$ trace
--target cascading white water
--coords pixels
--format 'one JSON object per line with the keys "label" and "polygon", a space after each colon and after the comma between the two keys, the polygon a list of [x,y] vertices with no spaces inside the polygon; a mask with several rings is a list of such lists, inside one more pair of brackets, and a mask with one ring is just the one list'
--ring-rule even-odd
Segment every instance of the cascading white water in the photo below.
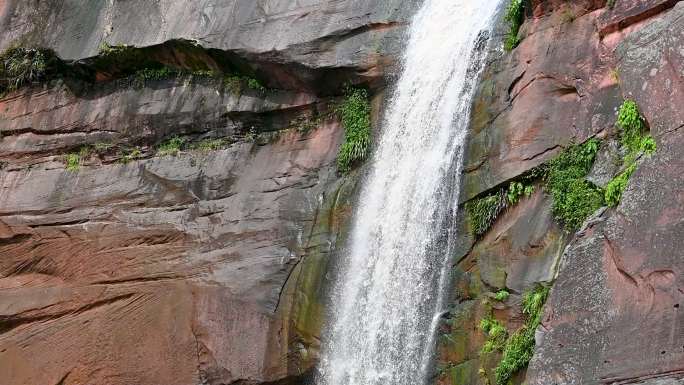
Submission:
{"label": "cascading white water", "polygon": [[381,135],[354,219],[345,262],[333,294],[330,325],[325,338],[318,378],[319,385],[419,385],[425,383],[433,350],[435,330],[443,306],[442,295],[447,280],[453,237],[453,222],[459,189],[463,149],[470,109],[473,85],[480,66],[475,48],[481,31],[489,29],[501,0],[426,0],[412,22],[401,75],[383,121]]}

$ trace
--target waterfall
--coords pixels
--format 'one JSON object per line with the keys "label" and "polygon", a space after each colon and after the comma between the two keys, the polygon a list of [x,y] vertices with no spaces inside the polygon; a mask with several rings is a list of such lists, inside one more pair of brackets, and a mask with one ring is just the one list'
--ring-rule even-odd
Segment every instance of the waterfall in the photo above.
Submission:
{"label": "waterfall", "polygon": [[382,132],[355,212],[345,257],[332,296],[330,325],[324,337],[318,381],[319,385],[420,385],[426,382],[435,343],[434,338],[448,278],[454,239],[453,226],[457,206],[464,145],[474,84],[481,66],[481,54],[475,48],[490,27],[501,0],[426,0],[411,24],[409,39],[403,60],[403,69],[382,122]]}

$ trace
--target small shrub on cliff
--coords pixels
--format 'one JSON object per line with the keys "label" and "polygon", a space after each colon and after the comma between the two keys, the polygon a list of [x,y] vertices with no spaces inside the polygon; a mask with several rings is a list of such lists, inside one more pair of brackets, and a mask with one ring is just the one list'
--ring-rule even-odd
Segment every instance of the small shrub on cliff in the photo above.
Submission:
{"label": "small shrub on cliff", "polygon": [[508,338],[503,349],[503,356],[496,368],[496,381],[497,385],[507,385],[511,377],[520,370],[526,367],[534,354],[535,342],[535,331],[541,323],[542,311],[544,305],[548,297],[549,291],[548,287],[539,286],[534,289],[526,293],[523,298],[523,313],[526,319],[525,324]]}
{"label": "small shrub on cliff", "polygon": [[81,147],[78,153],[70,153],[65,156],[66,170],[71,171],[77,171],[80,167],[83,162],[89,159],[92,153],[92,149],[88,146],[83,146],[85,147]]}
{"label": "small shrub on cliff", "polygon": [[357,164],[365,159],[368,155],[370,149],[371,139],[371,133],[370,104],[368,100],[368,92],[364,89],[350,87],[345,92],[345,99],[337,109],[339,115],[345,130],[345,138],[338,155],[338,169],[344,173],[348,172]]}
{"label": "small shrub on cliff", "polygon": [[491,314],[486,318],[482,319],[480,322],[480,329],[486,334],[487,338],[482,349],[482,353],[489,353],[495,351],[500,351],[504,349],[505,343],[508,336],[508,332],[501,322],[493,318]]}
{"label": "small shrub on cliff", "polygon": [[505,301],[509,298],[510,294],[507,290],[503,289],[502,289],[495,294],[495,300],[500,302],[504,302]]}
{"label": "small shrub on cliff", "polygon": [[70,153],[65,156],[66,170],[71,171],[78,171],[80,167],[80,163],[81,161],[79,154],[75,153]]}
{"label": "small shrub on cliff", "polygon": [[504,42],[504,46],[505,50],[510,51],[514,49],[520,42],[518,35],[521,27],[524,21],[524,0],[511,0],[506,11],[505,20],[509,25],[509,29]]}
{"label": "small shrub on cliff", "polygon": [[57,57],[53,51],[45,49],[36,49],[30,48],[12,47],[0,54],[0,93],[4,93],[8,91],[13,91],[32,83],[49,81],[50,78],[58,76],[63,70],[63,62]]}
{"label": "small shrub on cliff", "polygon": [[593,213],[603,205],[603,191],[585,179],[593,164],[599,147],[598,139],[591,139],[584,144],[571,146],[550,162],[546,182],[546,186],[553,198],[553,205],[552,210],[555,216],[564,226],[569,231],[577,228]]}
{"label": "small shrub on cliff", "polygon": [[506,207],[506,199],[502,190],[497,193],[484,197],[472,200],[466,203],[465,207],[471,227],[472,231],[475,236],[482,236],[492,225],[498,216]]}

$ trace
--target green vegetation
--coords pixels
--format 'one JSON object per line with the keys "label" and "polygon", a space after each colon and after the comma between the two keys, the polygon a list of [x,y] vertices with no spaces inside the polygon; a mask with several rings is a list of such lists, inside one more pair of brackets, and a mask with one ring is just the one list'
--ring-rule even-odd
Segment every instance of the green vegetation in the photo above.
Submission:
{"label": "green vegetation", "polygon": [[495,351],[503,351],[508,335],[507,329],[498,320],[494,319],[490,313],[488,316],[480,321],[480,329],[486,334],[487,338],[482,349],[482,353],[489,353]]}
{"label": "green vegetation", "polygon": [[347,173],[357,164],[365,159],[368,155],[371,143],[371,131],[370,104],[368,98],[368,93],[365,89],[348,87],[345,93],[345,100],[338,106],[337,111],[341,119],[345,132],[344,142],[341,147],[338,156],[338,169],[343,173]]}
{"label": "green vegetation", "polygon": [[511,182],[508,189],[506,196],[509,204],[513,205],[518,203],[522,196],[527,197],[531,196],[534,192],[534,186],[530,185],[526,185],[521,182]]}
{"label": "green vegetation", "polygon": [[174,156],[178,154],[185,146],[186,140],[177,136],[175,136],[165,141],[158,146],[156,154],[159,156],[165,156],[170,155]]}
{"label": "green vegetation", "polygon": [[119,162],[122,164],[126,164],[134,160],[139,159],[142,157],[142,151],[138,148],[137,147],[132,149],[127,150],[123,150],[119,153],[120,157]]}
{"label": "green vegetation", "polygon": [[505,301],[509,298],[510,294],[507,290],[503,289],[502,289],[495,294],[495,300],[500,302],[504,302]]}
{"label": "green vegetation", "polygon": [[534,354],[535,342],[535,331],[541,322],[542,314],[542,310],[549,293],[549,288],[541,286],[539,286],[534,289],[526,293],[523,298],[523,313],[526,319],[525,324],[508,338],[503,349],[503,355],[502,359],[496,368],[496,379],[497,385],[507,385],[512,376],[520,370],[526,367]]}
{"label": "green vegetation", "polygon": [[571,146],[550,162],[546,180],[546,187],[553,197],[553,214],[564,226],[568,230],[573,230],[577,228],[593,213],[603,205],[603,191],[585,179],[593,164],[599,147],[599,140],[590,138],[585,144]]}
{"label": "green vegetation", "polygon": [[609,182],[606,187],[605,192],[604,198],[607,205],[613,207],[617,206],[621,199],[622,195],[624,191],[627,186],[629,179],[636,169],[636,162],[630,166],[624,171]]}
{"label": "green vegetation", "polygon": [[504,42],[504,47],[506,51],[512,51],[521,41],[518,35],[524,20],[524,0],[511,0],[506,11],[505,20],[509,25],[509,29]]}
{"label": "green vegetation", "polygon": [[66,166],[66,170],[71,171],[78,171],[80,167],[81,159],[79,154],[77,153],[70,153],[66,155],[65,160]]}
{"label": "green vegetation", "polygon": [[615,7],[616,1],[617,0],[608,0],[606,4],[609,9],[613,9]]}
{"label": "green vegetation", "polygon": [[620,131],[620,141],[622,146],[626,151],[623,162],[624,171],[608,183],[605,190],[604,199],[607,205],[614,207],[618,205],[631,176],[636,171],[637,161],[640,156],[645,155],[649,156],[656,152],[656,145],[655,141],[651,136],[647,134],[648,129],[644,119],[641,114],[637,104],[631,100],[625,100],[620,108],[616,125]]}
{"label": "green vegetation", "polygon": [[472,231],[475,236],[482,236],[492,226],[498,216],[506,207],[506,199],[502,190],[497,193],[481,198],[475,199],[467,202],[465,206]]}
{"label": "green vegetation", "polygon": [[107,42],[102,42],[99,47],[99,51],[98,56],[107,56],[120,55],[128,51],[135,49],[135,47],[123,44],[111,45]]}
{"label": "green vegetation", "polygon": [[203,152],[207,152],[219,150],[224,148],[231,143],[227,138],[214,138],[216,139],[208,138],[210,139],[205,139],[193,144],[190,149]]}
{"label": "green vegetation", "polygon": [[16,90],[22,87],[33,83],[44,82],[60,75],[63,70],[63,63],[51,50],[15,47],[12,47],[0,54],[0,94],[10,91]]}
{"label": "green vegetation", "polygon": [[226,89],[235,95],[241,95],[245,89],[249,89],[254,90],[261,92],[266,92],[268,89],[264,86],[255,78],[249,76],[241,75],[226,75],[223,79],[223,83]]}
{"label": "green vegetation", "polygon": [[75,153],[70,153],[65,156],[66,170],[71,171],[78,171],[83,162],[87,160],[92,154],[92,149],[88,146],[84,146],[80,148],[79,152]]}

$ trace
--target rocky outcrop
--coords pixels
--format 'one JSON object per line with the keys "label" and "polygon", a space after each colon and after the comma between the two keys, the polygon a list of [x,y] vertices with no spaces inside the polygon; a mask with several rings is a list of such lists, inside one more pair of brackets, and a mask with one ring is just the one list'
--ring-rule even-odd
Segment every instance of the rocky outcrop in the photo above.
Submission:
{"label": "rocky outcrop", "polygon": [[[533,1],[521,31],[522,43],[509,54],[493,46],[474,104],[469,154],[466,161],[464,202],[507,188],[510,182],[524,180],[529,172],[548,162],[571,144],[597,137],[604,143],[588,179],[602,187],[621,170],[615,123],[617,110],[625,98],[635,100],[640,107],[658,147],[655,156],[641,158],[618,207],[599,209],[576,234],[559,227],[552,213],[552,200],[539,178],[532,183],[536,192],[503,211],[485,234],[472,242],[467,252],[457,258],[453,307],[441,331],[438,384],[495,384],[501,352],[482,353],[488,338],[479,325],[481,320],[492,316],[511,333],[523,326],[526,317],[521,308],[523,293],[538,283],[552,287],[540,326],[536,332],[536,348],[528,370],[519,370],[512,380],[515,384],[679,384],[684,382],[683,317],[679,307],[684,299],[682,255],[681,194],[682,111],[678,106],[684,92],[684,63],[682,56],[684,5],[675,1],[617,1],[611,6],[602,1]],[[496,299],[494,294],[503,289],[511,294]],[[502,23],[499,34],[504,34],[506,26]]]}
{"label": "rocky outcrop", "polygon": [[[317,360],[327,266],[344,231],[356,185],[355,175],[341,176],[336,169],[336,155],[344,132],[332,110],[344,83],[362,83],[379,92],[398,55],[400,38],[411,9],[396,2],[357,2],[223,1],[77,2],[60,0],[44,2],[5,1],[0,3],[0,48],[16,45],[51,48],[70,65],[95,72],[94,80],[59,80],[23,88],[4,95],[0,101],[0,369],[3,384],[220,384],[297,383],[309,374]],[[103,67],[96,58],[103,42],[141,47],[147,61],[190,71],[186,75],[139,81],[115,66]],[[196,69],[215,71],[235,70],[258,79],[266,87],[231,89],[220,78],[189,74]],[[159,148],[171,138],[182,138],[187,144],[181,151],[159,152]]]}

